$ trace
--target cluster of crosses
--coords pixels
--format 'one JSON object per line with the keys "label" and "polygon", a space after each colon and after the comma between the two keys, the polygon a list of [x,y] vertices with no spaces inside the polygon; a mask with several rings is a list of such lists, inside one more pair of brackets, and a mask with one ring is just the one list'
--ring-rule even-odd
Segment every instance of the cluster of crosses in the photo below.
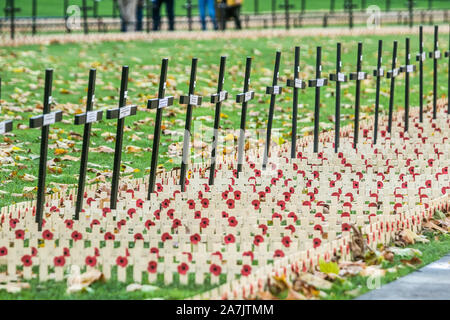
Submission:
{"label": "cluster of crosses", "polygon": [[[36,221],[41,232],[45,197],[48,138],[50,125],[62,120],[62,111],[51,111],[53,69],[47,69],[45,75],[45,84],[43,114],[30,118],[30,128],[42,128],[36,211]],[[391,69],[385,73],[382,67],[382,39],[378,43],[377,69],[372,72],[376,80],[376,88],[374,132],[374,144],[377,143],[380,88],[380,78],[386,75],[390,80],[390,93],[388,123],[388,132],[391,132],[394,99],[395,77],[405,72],[405,123],[404,130],[408,131],[409,105],[409,74],[416,70],[416,66],[411,64],[410,39],[406,37],[405,54],[405,64],[397,68],[397,41],[394,41]],[[304,89],[308,86],[315,89],[314,133],[313,148],[314,153],[318,152],[319,138],[320,89],[328,83],[328,78],[321,77],[322,67],[321,61],[322,47],[317,47],[315,78],[307,81],[299,78],[300,66],[300,47],[295,47],[294,79],[287,79],[286,86],[293,88],[293,104],[291,158],[296,158],[296,145],[299,89]],[[106,119],[117,119],[117,128],[110,202],[110,208],[115,209],[117,205],[125,118],[136,115],[138,106],[127,104],[128,92],[128,67],[123,65],[118,108],[106,110]],[[339,150],[340,127],[340,82],[356,81],[355,108],[353,148],[357,147],[358,142],[361,81],[368,78],[367,72],[362,71],[363,44],[358,42],[356,71],[346,75],[342,73],[341,44],[337,43],[336,73],[329,74],[329,80],[336,82],[335,107],[335,153]],[[77,221],[82,210],[89,149],[91,127],[93,123],[102,120],[103,114],[102,110],[94,110],[96,69],[90,69],[86,108],[84,113],[76,115],[74,121],[76,125],[84,125],[83,145],[80,166],[75,215]],[[173,96],[165,97],[168,63],[168,59],[162,59],[158,98],[148,100],[147,109],[156,109],[156,116],[149,182],[148,195],[149,201],[155,190],[158,153],[160,142],[162,115],[163,109],[173,105],[175,100]],[[187,106],[180,178],[181,191],[186,191],[186,176],[189,162],[190,136],[193,108],[202,104],[202,97],[195,94],[197,66],[198,59],[193,57],[192,61],[188,94],[180,97],[179,103]],[[221,56],[217,92],[210,97],[210,102],[215,105],[215,114],[209,180],[210,185],[214,184],[217,145],[222,103],[230,96],[224,88],[226,57]],[[242,170],[244,153],[247,105],[255,96],[255,92],[250,89],[250,79],[252,58],[247,57],[246,62],[243,91],[236,96],[236,103],[242,104],[240,131],[238,146],[237,176]],[[266,87],[266,94],[270,94],[270,103],[265,150],[263,156],[263,169],[266,168],[270,151],[272,125],[276,100],[276,96],[282,93],[282,87],[278,85],[281,52],[276,52],[272,86]],[[438,26],[434,28],[434,49],[428,54],[433,61],[433,119],[436,119],[437,99],[437,63],[441,56],[438,46]],[[423,27],[419,28],[419,52],[416,57],[419,62],[420,110],[420,121],[423,122],[423,66],[426,56],[423,43]],[[0,122],[0,135],[13,130],[12,120]],[[450,61],[450,50],[444,54]],[[450,104],[446,113],[450,114]],[[450,91],[450,72],[448,79]]]}

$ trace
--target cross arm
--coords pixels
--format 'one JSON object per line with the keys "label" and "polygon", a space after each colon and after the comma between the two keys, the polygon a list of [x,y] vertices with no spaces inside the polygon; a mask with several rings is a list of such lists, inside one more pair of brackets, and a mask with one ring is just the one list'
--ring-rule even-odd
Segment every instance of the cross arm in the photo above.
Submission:
{"label": "cross arm", "polygon": [[254,91],[249,91],[247,92],[238,94],[236,97],[236,102],[239,103],[247,102],[253,99],[254,99],[255,93]]}
{"label": "cross arm", "polygon": [[180,104],[187,104],[189,105],[200,106],[202,102],[202,96],[191,94],[192,95],[184,96],[180,96]]}
{"label": "cross arm", "polygon": [[405,65],[400,67],[400,72],[412,73],[412,72],[416,71],[416,66],[414,65]]}
{"label": "cross arm", "polygon": [[0,122],[0,134],[3,134],[12,131],[13,127],[13,121],[11,120],[5,120],[7,121]]}
{"label": "cross arm", "polygon": [[343,82],[347,82],[348,80],[347,76],[344,74],[340,72],[336,74],[330,74],[329,76],[329,80],[332,81]]}
{"label": "cross arm", "polygon": [[222,102],[228,99],[228,92],[226,91],[220,91],[222,92],[211,95],[211,103],[217,103]]}
{"label": "cross arm", "polygon": [[272,86],[266,87],[266,94],[277,95],[282,93],[282,87],[277,85],[276,86]]}
{"label": "cross arm", "polygon": [[416,56],[416,61],[425,61],[426,59],[426,52],[421,52],[423,53],[418,53]]}
{"label": "cross arm", "polygon": [[361,72],[354,72],[350,73],[349,79],[352,80],[364,80],[368,78],[368,76],[366,72],[365,72],[359,71]]}
{"label": "cross arm", "polygon": [[62,111],[55,111],[50,113],[36,116],[30,118],[29,124],[30,128],[38,128],[43,126],[47,126],[54,123],[59,122],[62,120]]}
{"label": "cross arm", "polygon": [[441,58],[441,54],[440,50],[436,50],[432,52],[429,52],[429,58],[435,59],[439,59]]}
{"label": "cross arm", "polygon": [[395,69],[387,71],[387,77],[388,79],[397,77],[399,75],[400,71],[400,69],[399,68],[395,68]]}
{"label": "cross arm", "polygon": [[446,51],[445,53],[445,57],[450,57],[450,51]]}
{"label": "cross arm", "polygon": [[167,97],[159,99],[160,98],[149,99],[147,104],[147,108],[150,109],[164,108],[170,106],[172,106],[174,101],[174,97],[172,96],[168,96],[170,97]]}
{"label": "cross arm", "polygon": [[107,110],[106,118],[109,119],[117,119],[117,118],[121,119],[130,116],[136,115],[137,111],[137,105],[130,105],[119,108],[118,108]]}
{"label": "cross arm", "polygon": [[94,111],[89,111],[75,116],[75,120],[74,124],[77,125],[85,124],[90,123],[97,122],[101,120],[102,120],[103,115],[103,111],[101,110],[98,110]]}
{"label": "cross arm", "polygon": [[302,89],[306,88],[307,84],[306,81],[305,81],[301,79],[288,79],[286,85],[289,87],[297,88]]}
{"label": "cross arm", "polygon": [[319,78],[321,79],[317,79],[309,80],[308,82],[308,86],[311,87],[320,87],[324,86],[328,84],[328,79],[326,78]]}

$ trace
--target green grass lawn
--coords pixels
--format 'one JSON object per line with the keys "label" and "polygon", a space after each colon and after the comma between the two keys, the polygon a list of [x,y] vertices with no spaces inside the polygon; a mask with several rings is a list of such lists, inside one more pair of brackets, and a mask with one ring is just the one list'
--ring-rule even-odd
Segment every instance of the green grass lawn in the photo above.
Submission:
{"label": "green grass lawn", "polygon": [[[335,70],[335,48],[337,40],[343,42],[343,73],[355,71],[357,41],[352,37],[305,37],[301,39],[286,37],[276,38],[190,41],[186,40],[110,42],[90,44],[54,44],[46,46],[34,45],[0,49],[0,74],[2,78],[2,99],[13,104],[13,108],[2,108],[0,119],[15,118],[13,136],[5,137],[1,148],[13,148],[9,159],[3,157],[0,172],[1,189],[0,198],[0,207],[35,196],[35,190],[29,191],[37,185],[37,179],[31,182],[24,174],[37,176],[40,144],[40,130],[27,128],[30,116],[43,112],[36,107],[42,104],[45,67],[54,68],[53,95],[56,104],[53,109],[71,110],[71,116],[66,111],[65,122],[51,126],[49,145],[61,144],[60,149],[75,157],[80,157],[82,142],[78,135],[82,134],[83,127],[73,125],[74,111],[84,111],[89,68],[97,67],[96,108],[106,109],[117,106],[122,65],[129,65],[129,103],[139,104],[138,115],[127,119],[122,161],[134,177],[147,177],[149,172],[155,112],[146,109],[146,100],[157,95],[161,59],[169,56],[168,85],[166,94],[177,97],[187,92],[191,59],[198,56],[197,93],[207,97],[216,90],[220,54],[228,56],[224,88],[234,96],[242,90],[245,56],[253,56],[251,88],[256,91],[256,98],[248,106],[247,128],[251,130],[260,129],[265,133],[270,96],[264,94],[266,86],[271,85],[275,50],[282,50],[282,59],[280,71],[280,82],[283,86],[287,78],[293,75],[293,45],[301,45],[301,76],[305,79],[314,78],[315,45],[323,45],[323,72],[325,76]],[[79,168],[79,161],[62,161],[64,154],[55,154],[55,149],[49,149],[48,160],[56,159],[53,170],[47,173],[47,187],[55,187],[59,184],[76,184]],[[286,90],[277,100],[273,127],[280,130],[284,140],[290,139],[292,106],[292,92]],[[214,114],[214,106],[206,102],[193,111],[193,132],[201,133],[206,143],[210,144]],[[312,132],[314,103],[314,89],[308,88],[300,92],[299,135]],[[91,148],[102,146],[113,148],[117,121],[104,120],[93,125]],[[334,84],[322,89],[320,122],[323,129],[333,128],[334,102]],[[174,106],[164,110],[163,127],[179,133],[183,133],[186,108],[175,102]],[[241,107],[231,98],[222,107],[221,134],[227,129],[239,129]],[[361,104],[361,119],[373,116],[376,83],[372,80],[362,85]],[[352,105],[355,93],[354,82],[342,85],[342,120],[344,125],[352,122],[354,111]],[[181,159],[168,154],[168,146],[175,141],[181,141],[181,137],[162,134],[159,163],[168,168],[179,166]],[[371,74],[376,65],[377,37],[365,36],[363,69]],[[113,154],[89,152],[89,168],[104,172],[112,170]],[[432,61],[425,62],[425,103],[430,103],[432,96]],[[439,96],[447,94],[447,77],[448,63],[442,59],[439,63]],[[384,36],[383,65],[387,70],[390,64],[392,45],[397,36]],[[396,81],[395,110],[401,108],[404,100],[404,81],[401,75]],[[418,106],[418,74],[414,73],[411,78],[410,98],[412,107]],[[389,79],[382,79],[381,109],[384,113],[388,107]],[[404,41],[400,38],[399,49],[399,64],[404,64]],[[440,33],[440,47],[448,46],[448,35]],[[418,42],[415,33],[411,40],[412,53],[417,52]],[[432,36],[425,36],[425,48],[432,49]],[[139,152],[126,152],[129,145],[141,148]],[[96,173],[88,172],[90,180]],[[205,131],[200,131],[200,121]]]}
{"label": "green grass lawn", "polygon": [[[46,17],[53,16],[63,16],[64,12],[64,1],[60,0],[37,0],[37,6],[38,16]],[[329,10],[333,0],[318,0],[320,1],[305,0],[305,10]],[[15,0],[16,6],[22,10],[16,16],[32,16],[32,0]],[[98,7],[98,12],[100,15],[111,16],[113,13],[113,0],[99,0]],[[366,7],[370,5],[375,5],[380,6],[381,10],[385,10],[387,1],[383,0],[374,1],[354,0],[355,9],[360,10],[362,6]],[[272,0],[257,0],[258,4],[257,7],[259,13],[264,12],[268,12],[272,10]],[[242,11],[244,13],[255,13],[255,0],[244,0]],[[175,0],[175,15],[186,15],[186,9],[183,7],[187,0]],[[390,0],[390,8],[394,9],[403,8],[407,8],[407,1],[403,0]],[[442,0],[432,0],[432,8],[437,8],[450,9],[449,3]],[[414,7],[420,9],[425,9],[429,7],[429,0],[417,0]],[[294,5],[293,11],[299,11],[301,8],[301,0],[290,0],[290,4]],[[343,10],[344,6],[344,0],[335,0],[335,10]],[[279,6],[284,4],[284,0],[276,0],[275,7],[278,12],[284,10]],[[82,0],[69,0],[69,5],[82,5]],[[94,0],[87,0],[88,6],[93,6]],[[198,14],[198,8],[193,8],[193,14]],[[196,0],[191,1],[195,5],[199,2]],[[3,10],[0,11],[0,16],[4,16]],[[89,11],[89,16],[93,15],[93,11]],[[165,9],[163,9],[161,14],[165,15]]]}

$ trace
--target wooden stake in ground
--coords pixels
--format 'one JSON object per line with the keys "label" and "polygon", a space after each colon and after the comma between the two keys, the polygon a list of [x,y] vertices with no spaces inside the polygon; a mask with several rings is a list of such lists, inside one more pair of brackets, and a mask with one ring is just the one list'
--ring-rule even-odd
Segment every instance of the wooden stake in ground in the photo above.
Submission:
{"label": "wooden stake in ground", "polygon": [[160,79],[159,85],[158,98],[148,100],[147,109],[157,109],[155,123],[153,143],[151,163],[149,182],[148,193],[148,200],[150,200],[151,195],[154,191],[156,179],[156,174],[158,163],[159,148],[160,142],[160,138],[162,119],[162,109],[173,105],[174,100],[174,96],[165,97],[166,82],[167,78],[168,63],[168,59],[166,58],[162,60]]}
{"label": "wooden stake in ground", "polygon": [[239,177],[239,173],[242,172],[243,158],[244,152],[245,138],[246,120],[247,106],[248,102],[254,98],[254,91],[249,91],[251,68],[252,57],[247,57],[246,62],[244,82],[243,92],[237,95],[236,100],[237,103],[242,103],[241,119],[240,124],[240,131],[238,143],[238,156],[237,173],[237,177]]}
{"label": "wooden stake in ground", "polygon": [[291,158],[296,158],[296,145],[297,129],[298,107],[298,95],[299,89],[303,89],[306,88],[306,82],[299,78],[300,66],[300,47],[296,46],[295,49],[294,73],[294,79],[287,79],[287,86],[293,88],[293,112],[292,123],[291,146]]}
{"label": "wooden stake in ground", "polygon": [[118,108],[107,110],[107,119],[117,119],[116,141],[115,146],[114,162],[112,182],[111,186],[110,209],[116,209],[119,185],[121,161],[124,128],[125,118],[129,116],[136,115],[137,109],[137,105],[126,105],[128,94],[127,88],[128,84],[128,78],[129,66],[123,66],[122,69],[121,85],[119,99],[119,104]]}
{"label": "wooden stake in ground", "polygon": [[397,49],[398,45],[397,41],[394,41],[393,44],[392,69],[387,72],[387,78],[391,78],[390,91],[389,105],[388,124],[388,132],[391,133],[392,127],[393,107],[394,103],[395,83],[395,79],[399,74],[399,70],[396,66],[397,60]]}
{"label": "wooden stake in ground", "polygon": [[316,50],[316,78],[308,81],[308,87],[315,87],[315,100],[314,123],[314,136],[313,149],[314,153],[318,153],[319,132],[320,118],[319,120],[320,114],[320,88],[328,83],[328,78],[321,78],[321,73],[322,69],[321,62],[321,53],[322,49],[319,45]]}
{"label": "wooden stake in ground", "polygon": [[411,65],[410,62],[410,39],[406,37],[405,42],[405,65],[400,67],[400,71],[405,73],[405,118],[404,131],[407,132],[409,128],[409,100],[410,80],[410,76],[409,74],[415,71],[415,65]]}
{"label": "wooden stake in ground", "polygon": [[272,125],[274,113],[276,98],[276,96],[282,92],[282,87],[278,86],[279,68],[280,68],[281,52],[277,50],[276,55],[272,86],[266,88],[266,94],[271,94],[268,120],[266,137],[265,150],[263,156],[263,162],[262,166],[263,170],[266,169],[268,159],[270,150]]}
{"label": "wooden stake in ground", "polygon": [[340,72],[342,67],[341,54],[341,43],[337,43],[336,71],[336,74],[329,74],[330,81],[336,81],[335,106],[335,141],[334,145],[335,153],[337,153],[339,148],[340,140],[340,104],[341,82],[347,82],[347,76]]}
{"label": "wooden stake in ground", "polygon": [[422,124],[423,120],[423,64],[426,58],[426,53],[424,52],[423,31],[423,26],[419,26],[419,52],[416,56],[416,61],[419,61],[419,120]]}
{"label": "wooden stake in ground", "polygon": [[374,133],[374,135],[373,139],[375,145],[377,143],[378,131],[379,108],[380,88],[380,81],[382,76],[383,78],[384,74],[384,70],[381,65],[382,61],[382,40],[378,40],[378,52],[377,65],[377,69],[373,71],[373,74],[376,78],[376,87],[375,108]]}
{"label": "wooden stake in ground", "polygon": [[226,57],[222,56],[220,61],[219,74],[218,82],[217,93],[211,96],[211,103],[215,103],[215,111],[214,128],[212,145],[211,158],[210,170],[209,177],[209,186],[214,184],[215,171],[216,161],[216,156],[218,136],[218,132],[220,123],[220,117],[222,102],[228,98],[228,92],[223,90],[224,79],[225,73]]}
{"label": "wooden stake in ground", "polygon": [[198,58],[193,58],[192,60],[191,69],[189,89],[188,96],[180,96],[180,104],[187,104],[187,111],[186,116],[184,137],[182,154],[182,158],[180,178],[181,191],[185,192],[186,174],[190,152],[190,145],[192,116],[193,106],[200,106],[202,102],[202,97],[195,94],[196,78],[197,66]]}
{"label": "wooden stake in ground", "polygon": [[45,199],[45,185],[47,166],[48,143],[49,127],[52,124],[62,121],[62,111],[51,112],[52,94],[52,87],[53,69],[47,69],[45,75],[45,83],[43,107],[43,115],[35,116],[30,119],[29,128],[41,128],[41,137],[40,158],[39,165],[38,188],[37,193],[36,216],[36,221],[38,224],[38,230],[41,231]]}
{"label": "wooden stake in ground", "polygon": [[75,125],[79,125],[84,124],[83,142],[78,183],[77,196],[75,212],[75,220],[79,220],[79,214],[82,210],[85,184],[87,168],[91,129],[92,123],[102,120],[103,111],[99,110],[93,111],[93,105],[95,101],[95,91],[96,69],[91,69],[90,71],[86,107],[86,112],[75,116]]}
{"label": "wooden stake in ground", "polygon": [[360,105],[360,101],[361,81],[367,78],[367,73],[361,71],[362,69],[362,61],[363,57],[362,53],[363,47],[362,42],[358,42],[357,63],[357,71],[350,74],[350,80],[356,81],[355,105],[354,133],[353,142],[353,148],[356,149],[358,141],[359,133],[359,123]]}
{"label": "wooden stake in ground", "polygon": [[439,47],[438,42],[438,27],[436,24],[434,27],[434,51],[429,53],[429,58],[433,58],[433,119],[436,119],[437,113],[437,97],[438,93],[437,93],[438,71],[438,61],[441,57],[441,53],[438,48]]}

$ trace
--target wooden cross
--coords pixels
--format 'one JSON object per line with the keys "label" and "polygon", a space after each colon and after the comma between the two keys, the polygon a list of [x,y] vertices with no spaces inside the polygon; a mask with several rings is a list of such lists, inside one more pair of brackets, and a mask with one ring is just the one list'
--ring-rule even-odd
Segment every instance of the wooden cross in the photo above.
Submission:
{"label": "wooden cross", "polygon": [[215,170],[216,160],[216,154],[218,137],[218,133],[220,121],[220,117],[222,102],[228,98],[228,92],[223,89],[225,71],[226,57],[222,55],[220,62],[219,75],[218,82],[217,93],[211,96],[211,103],[216,103],[215,110],[214,129],[213,136],[211,156],[211,160],[209,178],[209,185],[213,185],[214,183]]}
{"label": "wooden cross", "polygon": [[186,104],[187,108],[184,137],[182,154],[182,158],[180,178],[181,191],[185,192],[186,174],[190,152],[190,147],[191,129],[193,106],[200,106],[202,102],[202,97],[195,94],[196,78],[197,66],[198,58],[193,58],[192,60],[191,69],[189,91],[187,96],[180,96],[180,104]]}
{"label": "wooden cross", "polygon": [[45,185],[47,166],[48,143],[49,127],[52,124],[62,121],[62,111],[51,112],[52,94],[52,87],[53,69],[46,69],[45,78],[45,83],[43,107],[43,114],[41,115],[30,118],[29,124],[30,128],[41,128],[41,137],[40,158],[39,165],[38,188],[37,193],[36,216],[36,221],[38,224],[38,231],[42,231],[42,222],[45,199]]}
{"label": "wooden cross", "polygon": [[103,111],[99,110],[93,111],[93,106],[95,102],[95,91],[96,69],[91,69],[89,75],[88,91],[87,95],[86,112],[75,116],[74,124],[79,125],[84,124],[83,142],[79,174],[77,196],[74,220],[79,220],[79,214],[81,211],[83,206],[84,192],[87,168],[91,129],[92,123],[102,120]]}
{"label": "wooden cross", "polygon": [[441,53],[438,48],[438,27],[439,26],[435,25],[434,30],[434,48],[433,52],[429,52],[429,58],[433,58],[433,119],[436,119],[437,111],[437,90],[438,72],[437,67],[438,69],[438,61],[441,57]]}
{"label": "wooden cross", "polygon": [[315,87],[315,100],[314,123],[314,133],[313,152],[316,153],[318,152],[319,132],[320,118],[319,120],[320,112],[320,88],[323,86],[328,84],[328,78],[321,78],[321,73],[322,69],[321,62],[321,53],[322,49],[319,45],[316,52],[316,79],[308,80],[308,87]]}
{"label": "wooden cross", "polygon": [[160,143],[160,138],[162,118],[162,109],[173,105],[174,100],[174,96],[165,97],[166,82],[167,78],[168,63],[168,59],[166,58],[162,60],[159,88],[158,94],[158,98],[148,100],[147,109],[157,109],[156,114],[153,143],[151,165],[149,185],[148,194],[148,200],[150,200],[151,195],[154,191],[156,179],[156,174],[158,162],[159,147]]}
{"label": "wooden cross", "polygon": [[7,5],[4,10],[6,16],[8,13],[10,17],[10,33],[11,39],[14,39],[15,35],[15,13],[19,12],[22,10],[20,8],[16,8],[15,5],[15,0],[8,0]]}
{"label": "wooden cross", "polygon": [[416,56],[416,61],[419,61],[419,120],[422,124],[423,120],[423,69],[423,65],[426,58],[426,53],[424,52],[423,31],[423,26],[419,26],[419,52]]}
{"label": "wooden cross", "polygon": [[341,82],[347,82],[347,76],[340,72],[342,67],[341,54],[341,43],[337,43],[337,51],[336,70],[336,74],[330,74],[329,77],[330,81],[334,81],[336,82],[335,117],[335,153],[339,152],[338,151],[340,140],[340,91]]}
{"label": "wooden cross", "polygon": [[350,80],[356,81],[355,107],[354,133],[353,142],[353,148],[357,147],[359,132],[359,124],[360,102],[360,93],[361,81],[367,78],[367,73],[361,71],[362,67],[362,57],[363,59],[362,50],[362,42],[358,42],[357,65],[357,71],[350,74]]}
{"label": "wooden cross", "polygon": [[246,57],[246,64],[244,82],[243,92],[236,96],[236,103],[242,103],[241,119],[240,124],[240,133],[238,143],[238,158],[237,173],[237,177],[239,177],[239,174],[242,170],[244,151],[245,139],[246,117],[247,109],[247,105],[250,100],[254,99],[254,91],[249,91],[251,68],[252,57]]}
{"label": "wooden cross", "polygon": [[392,126],[393,108],[394,103],[395,83],[395,79],[399,74],[399,70],[396,66],[397,60],[397,49],[398,45],[397,41],[394,41],[393,44],[392,68],[392,69],[387,72],[387,78],[391,78],[390,91],[389,107],[388,122],[388,132],[391,133]]}
{"label": "wooden cross", "polygon": [[126,105],[128,94],[128,76],[129,66],[123,66],[122,71],[121,84],[118,108],[107,110],[106,119],[117,119],[117,125],[115,149],[114,160],[113,175],[111,188],[110,209],[116,209],[117,205],[117,201],[119,184],[121,160],[123,140],[124,123],[126,117],[136,115],[137,109],[137,105]]}
{"label": "wooden cross", "polygon": [[282,91],[282,87],[278,86],[279,69],[280,65],[281,56],[281,52],[277,50],[276,55],[272,86],[266,88],[266,93],[271,95],[270,101],[269,114],[267,126],[265,149],[263,156],[263,162],[262,169],[265,170],[267,165],[268,158],[270,150],[272,125],[274,113],[276,98],[279,93],[280,95]]}
{"label": "wooden cross", "polygon": [[416,66],[410,64],[410,39],[406,37],[405,48],[405,65],[400,67],[400,71],[405,73],[405,126],[404,128],[405,132],[408,131],[409,123],[409,92],[410,82],[409,73],[413,72],[416,70]]}
{"label": "wooden cross", "polygon": [[296,143],[297,129],[298,107],[298,90],[306,88],[306,82],[299,78],[300,66],[300,47],[296,46],[295,49],[294,73],[294,79],[288,79],[286,85],[293,88],[293,113],[292,124],[291,147],[291,158],[296,158]]}
{"label": "wooden cross", "polygon": [[378,40],[378,52],[377,65],[377,69],[373,71],[373,76],[376,77],[376,87],[375,108],[374,133],[374,135],[373,139],[375,145],[377,143],[378,131],[379,108],[380,92],[380,81],[382,76],[383,78],[384,74],[384,70],[381,65],[382,61],[382,44],[383,44],[382,40]]}

